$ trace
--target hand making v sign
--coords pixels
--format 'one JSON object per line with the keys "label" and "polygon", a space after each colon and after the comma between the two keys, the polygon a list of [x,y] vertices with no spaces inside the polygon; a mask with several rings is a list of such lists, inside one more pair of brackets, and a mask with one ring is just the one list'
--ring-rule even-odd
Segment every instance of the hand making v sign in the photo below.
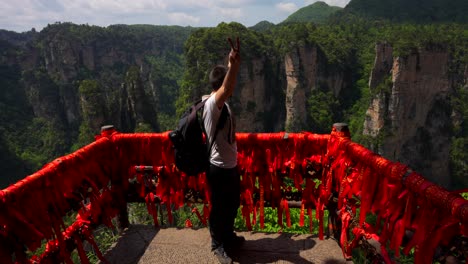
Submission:
{"label": "hand making v sign", "polygon": [[231,50],[229,54],[229,65],[227,66],[231,66],[231,64],[237,63],[237,66],[240,62],[240,42],[239,37],[237,37],[236,41],[236,45],[235,47],[231,38],[228,38],[231,48]]}

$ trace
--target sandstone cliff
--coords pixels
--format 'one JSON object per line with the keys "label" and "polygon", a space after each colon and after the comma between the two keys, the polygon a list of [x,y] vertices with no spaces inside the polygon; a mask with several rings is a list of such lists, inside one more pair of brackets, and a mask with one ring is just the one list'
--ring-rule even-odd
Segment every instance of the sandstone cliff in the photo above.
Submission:
{"label": "sandstone cliff", "polygon": [[449,54],[445,49],[438,47],[427,47],[416,50],[406,57],[392,57],[392,47],[386,44],[377,44],[376,49],[376,57],[370,81],[370,87],[375,95],[368,110],[363,133],[375,139],[372,147],[382,155],[392,160],[407,164],[430,179],[444,186],[450,186],[451,182],[449,163],[449,157],[451,134],[451,112],[449,96],[453,91],[453,83],[449,76],[449,70],[450,59]]}
{"label": "sandstone cliff", "polygon": [[[342,70],[331,67],[326,60],[317,46],[313,45],[294,47],[284,58],[284,73],[286,76],[286,98],[285,102],[286,112],[285,126],[287,131],[296,132],[303,130],[306,128],[316,132],[318,128],[308,118],[309,99],[312,91],[318,90],[322,91],[329,92],[336,98],[340,97],[349,84],[346,78],[346,74]],[[327,124],[330,128],[332,124]]]}
{"label": "sandstone cliff", "polygon": [[[64,23],[50,26],[42,31],[39,35],[37,44],[29,47],[20,58],[20,65],[33,76],[37,76],[38,69],[42,69],[42,83],[47,82],[43,87],[56,87],[52,95],[47,98],[40,98],[30,93],[29,100],[34,109],[34,116],[39,117],[50,118],[44,110],[49,107],[58,108],[49,111],[63,116],[64,129],[75,136],[81,123],[85,122],[90,124],[93,130],[104,124],[114,124],[120,131],[127,132],[133,131],[141,124],[148,124],[151,131],[158,131],[156,105],[160,101],[157,97],[160,93],[161,85],[152,74],[156,71],[153,58],[163,57],[167,52],[181,53],[184,37],[188,36],[189,30],[180,35],[183,41],[177,41],[170,45],[154,39],[154,34],[161,34],[155,27],[139,35],[138,28],[130,30],[129,27],[114,26],[115,30],[72,25]],[[94,80],[98,82],[102,92],[102,105],[106,106],[107,113],[93,120],[84,120],[83,107],[91,112],[92,108],[101,109],[101,105],[92,105],[79,94],[78,87],[83,80]],[[36,78],[30,78],[23,81],[23,86],[26,91],[38,91],[41,82]],[[127,71],[133,66],[137,71],[132,71],[131,79]],[[99,129],[94,132],[99,134]]]}
{"label": "sandstone cliff", "polygon": [[160,131],[158,115],[165,113],[157,110],[166,108],[164,104],[174,104],[176,93],[174,88],[184,71],[172,69],[172,75],[167,74],[166,65],[163,61],[165,57],[175,56],[167,66],[183,68],[177,54],[183,54],[183,44],[193,29],[189,28],[139,25],[135,26],[112,26],[105,28],[67,23],[58,23],[48,26],[38,33],[34,32],[20,33],[0,31],[0,110],[0,148],[4,154],[0,156],[0,166],[9,175],[0,185],[11,183],[38,169],[46,163],[93,141],[101,126],[111,124],[121,132],[146,131]]}
{"label": "sandstone cliff", "polygon": [[[106,28],[58,24],[47,27],[39,33],[12,41],[0,39],[0,71],[0,84],[6,89],[0,90],[0,105],[2,124],[0,128],[0,148],[28,164],[28,168],[37,169],[46,162],[92,141],[102,125],[112,124],[121,132],[165,131],[173,129],[177,118],[175,112],[183,107],[175,103],[178,98],[189,101],[190,96],[198,98],[207,91],[207,71],[215,62],[222,63],[226,58],[226,44],[217,34],[226,34],[226,25],[220,25],[218,31],[202,30],[188,38],[193,29],[137,26],[113,26]],[[362,124],[363,111],[353,112],[363,97],[361,92],[367,88],[362,55],[349,46],[339,49],[327,42],[320,44],[304,38],[300,27],[299,41],[293,38],[255,34],[240,26],[239,31],[246,33],[242,65],[234,95],[230,100],[237,118],[237,128],[239,132],[301,131],[306,130],[316,133],[329,133],[332,123],[344,121]],[[453,127],[464,126],[466,117],[453,109],[450,96],[461,81],[466,87],[467,70],[453,72],[452,54],[443,48],[431,46],[415,50],[407,56],[395,57],[392,46],[383,42],[376,46],[375,62],[369,79],[372,101],[368,108],[363,132],[370,140],[369,147],[391,160],[403,162],[435,181],[446,186],[451,184],[449,157]],[[465,153],[463,140],[456,145],[459,152]],[[0,164],[6,164],[9,159],[1,158]],[[465,168],[463,154],[460,167]],[[362,131],[351,131],[355,135]]]}
{"label": "sandstone cliff", "polygon": [[[282,119],[284,111],[278,108],[279,103],[278,99],[282,97],[270,92],[276,88],[272,86],[278,86],[278,83],[271,82],[268,78],[274,78],[274,76],[269,76],[265,74],[268,70],[271,64],[268,58],[256,58],[248,62],[247,67],[240,68],[239,77],[239,83],[234,100],[234,106],[239,110],[236,114],[237,124],[237,130],[244,132],[262,132],[267,130],[283,128]],[[264,119],[267,113],[272,114],[274,122],[267,124]]]}
{"label": "sandstone cliff", "polygon": [[314,47],[300,47],[286,55],[284,60],[286,79],[286,118],[285,123],[286,130],[296,132],[306,124],[307,120],[307,113],[306,108],[308,95],[310,95],[310,91],[315,88],[317,75],[317,49]]}

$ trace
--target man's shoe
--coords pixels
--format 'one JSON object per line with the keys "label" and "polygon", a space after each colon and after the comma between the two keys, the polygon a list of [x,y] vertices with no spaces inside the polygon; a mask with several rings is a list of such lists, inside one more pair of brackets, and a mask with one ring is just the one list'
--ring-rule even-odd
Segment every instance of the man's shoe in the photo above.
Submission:
{"label": "man's shoe", "polygon": [[222,264],[232,264],[232,259],[228,256],[223,247],[219,247],[213,251],[215,256],[217,257],[218,261]]}

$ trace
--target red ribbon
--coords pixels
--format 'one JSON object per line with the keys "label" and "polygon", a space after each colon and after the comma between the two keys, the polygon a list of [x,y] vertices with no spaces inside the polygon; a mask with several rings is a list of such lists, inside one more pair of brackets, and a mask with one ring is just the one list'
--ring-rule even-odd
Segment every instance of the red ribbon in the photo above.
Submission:
{"label": "red ribbon", "polygon": [[[454,235],[467,234],[468,203],[457,194],[449,192],[429,182],[416,173],[410,171],[405,165],[391,162],[349,140],[349,135],[335,130],[331,136],[306,133],[278,133],[266,134],[238,133],[236,137],[239,151],[238,167],[242,174],[242,213],[250,230],[256,222],[259,209],[260,227],[264,228],[264,204],[268,203],[278,210],[278,222],[282,227],[284,211],[287,226],[291,226],[288,204],[282,193],[285,189],[281,178],[287,176],[293,180],[294,185],[302,194],[300,225],[304,224],[305,209],[309,215],[309,223],[312,231],[312,206],[316,207],[316,218],[319,222],[319,237],[323,240],[323,217],[325,208],[334,193],[338,193],[339,208],[349,207],[355,214],[358,205],[353,202],[357,197],[361,201],[359,225],[364,227],[367,214],[374,214],[378,217],[377,226],[364,230],[366,234],[382,233],[378,238],[382,244],[390,243],[390,247],[398,252],[405,230],[414,230],[415,234],[402,253],[406,253],[413,247],[418,246],[416,253],[418,263],[430,259],[435,246],[446,241]],[[45,259],[53,252],[59,252],[60,258],[67,262],[70,254],[65,248],[66,243],[74,243],[77,248],[81,246],[77,236],[84,225],[88,231],[80,234],[90,240],[92,226],[100,224],[112,225],[110,219],[118,214],[129,188],[129,180],[137,174],[131,168],[141,164],[153,166],[158,179],[155,190],[147,190],[141,175],[137,175],[138,194],[145,200],[157,226],[156,201],[166,206],[170,223],[172,223],[172,208],[180,208],[184,203],[184,194],[189,187],[205,195],[203,216],[196,210],[197,216],[202,222],[206,222],[210,205],[205,173],[192,177],[179,173],[174,165],[172,144],[168,137],[168,132],[157,134],[120,134],[114,131],[108,131],[99,136],[95,142],[73,153],[60,158],[46,165],[41,170],[0,192],[0,240],[11,242],[13,246],[0,250],[0,256],[16,253],[16,259],[26,258],[19,248],[36,249],[44,238],[51,241],[44,254],[32,259]],[[62,216],[85,200],[91,201],[90,205],[82,207],[76,222],[66,229],[61,222]],[[348,241],[349,216],[342,214],[342,245],[347,245],[346,254],[355,244]],[[314,169],[310,173],[322,171],[322,175],[312,175],[306,170],[310,167]],[[323,182],[316,188],[314,179],[319,179]],[[254,202],[252,197],[259,192],[259,199]],[[427,250],[428,254],[421,255],[421,249]]]}

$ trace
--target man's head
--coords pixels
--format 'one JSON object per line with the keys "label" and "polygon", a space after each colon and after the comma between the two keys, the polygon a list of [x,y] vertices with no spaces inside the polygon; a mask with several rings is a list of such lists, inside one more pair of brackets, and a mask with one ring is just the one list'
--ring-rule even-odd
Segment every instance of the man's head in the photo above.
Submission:
{"label": "man's head", "polygon": [[209,75],[209,81],[211,86],[214,91],[217,91],[222,85],[227,72],[227,68],[225,66],[221,65],[216,65],[212,70]]}

